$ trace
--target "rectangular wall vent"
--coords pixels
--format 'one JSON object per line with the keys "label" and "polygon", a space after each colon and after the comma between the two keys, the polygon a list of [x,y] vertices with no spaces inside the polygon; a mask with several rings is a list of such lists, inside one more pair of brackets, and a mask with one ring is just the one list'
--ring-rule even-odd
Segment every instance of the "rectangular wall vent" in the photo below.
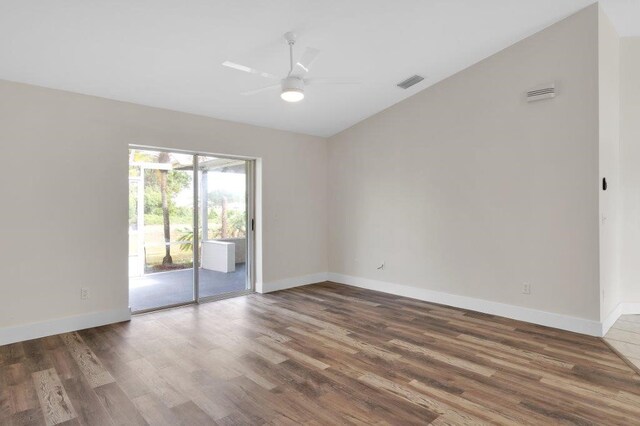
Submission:
{"label": "rectangular wall vent", "polygon": [[556,95],[555,83],[551,83],[540,86],[528,91],[526,95],[528,102],[532,102],[545,99],[554,98]]}
{"label": "rectangular wall vent", "polygon": [[397,86],[403,89],[406,89],[424,80],[424,78],[418,75],[415,75],[397,84]]}

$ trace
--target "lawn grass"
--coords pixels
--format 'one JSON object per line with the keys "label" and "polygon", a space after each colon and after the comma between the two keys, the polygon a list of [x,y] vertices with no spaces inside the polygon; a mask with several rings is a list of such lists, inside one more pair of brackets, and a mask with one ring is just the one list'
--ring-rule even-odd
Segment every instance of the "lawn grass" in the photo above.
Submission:
{"label": "lawn grass", "polygon": [[[187,223],[170,224],[171,254],[174,268],[162,268],[162,261],[165,255],[165,246],[163,225],[147,225],[144,227],[145,268],[155,270],[192,268],[193,254],[191,249],[185,251],[180,244],[175,244],[184,233],[184,231],[192,229],[191,224]],[[138,236],[136,232],[129,232],[129,254],[134,255],[138,254]]]}

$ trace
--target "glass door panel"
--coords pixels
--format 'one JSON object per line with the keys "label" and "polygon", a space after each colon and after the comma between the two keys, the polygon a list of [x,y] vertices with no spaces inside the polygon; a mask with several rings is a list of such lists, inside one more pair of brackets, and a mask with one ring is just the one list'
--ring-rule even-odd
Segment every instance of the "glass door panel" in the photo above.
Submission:
{"label": "glass door panel", "polygon": [[142,254],[142,234],[139,232],[141,215],[140,194],[142,187],[141,179],[137,176],[130,174],[129,181],[129,211],[128,224],[129,248],[128,252],[129,264],[129,277],[140,277],[143,273]]}
{"label": "glass door panel", "polygon": [[[193,155],[169,152],[132,149],[130,153],[130,210],[129,214],[130,228],[130,304],[132,311],[136,312],[187,303],[194,301],[193,236],[194,201],[193,172]],[[135,201],[135,232],[132,232],[132,201]],[[133,190],[131,173],[137,175],[136,188]],[[136,257],[132,256],[133,239],[135,242]]]}
{"label": "glass door panel", "polygon": [[248,262],[249,256],[247,208],[247,182],[248,162],[244,160],[203,156],[198,156],[199,206],[199,263],[198,274],[199,298],[208,298],[246,291],[250,289]]}

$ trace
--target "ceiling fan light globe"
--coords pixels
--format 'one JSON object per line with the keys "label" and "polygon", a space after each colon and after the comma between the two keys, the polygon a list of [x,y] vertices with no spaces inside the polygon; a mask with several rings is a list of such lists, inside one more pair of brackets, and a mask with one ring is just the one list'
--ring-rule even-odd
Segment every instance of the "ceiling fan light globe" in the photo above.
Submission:
{"label": "ceiling fan light globe", "polygon": [[284,89],[281,94],[281,97],[284,101],[293,103],[298,102],[304,99],[304,93],[302,90],[296,89]]}
{"label": "ceiling fan light globe", "polygon": [[301,101],[304,97],[304,83],[302,79],[298,77],[293,76],[289,76],[282,80],[281,85],[282,86],[281,97],[284,100],[288,102],[297,102]]}

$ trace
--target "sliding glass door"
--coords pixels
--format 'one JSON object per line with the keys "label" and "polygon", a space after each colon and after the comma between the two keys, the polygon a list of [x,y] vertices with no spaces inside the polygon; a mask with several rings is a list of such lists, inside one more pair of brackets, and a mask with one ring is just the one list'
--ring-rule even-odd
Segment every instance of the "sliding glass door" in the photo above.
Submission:
{"label": "sliding glass door", "polygon": [[251,161],[166,151],[131,148],[129,152],[129,280],[130,306],[134,313],[245,293],[252,290],[250,267],[253,241],[249,225],[252,221],[250,176],[253,165]]}
{"label": "sliding glass door", "polygon": [[215,298],[229,294],[245,292],[250,289],[247,264],[248,254],[248,197],[247,160],[220,158],[208,156],[198,156],[199,188],[199,217],[200,243],[198,279],[198,294],[201,299]]}

